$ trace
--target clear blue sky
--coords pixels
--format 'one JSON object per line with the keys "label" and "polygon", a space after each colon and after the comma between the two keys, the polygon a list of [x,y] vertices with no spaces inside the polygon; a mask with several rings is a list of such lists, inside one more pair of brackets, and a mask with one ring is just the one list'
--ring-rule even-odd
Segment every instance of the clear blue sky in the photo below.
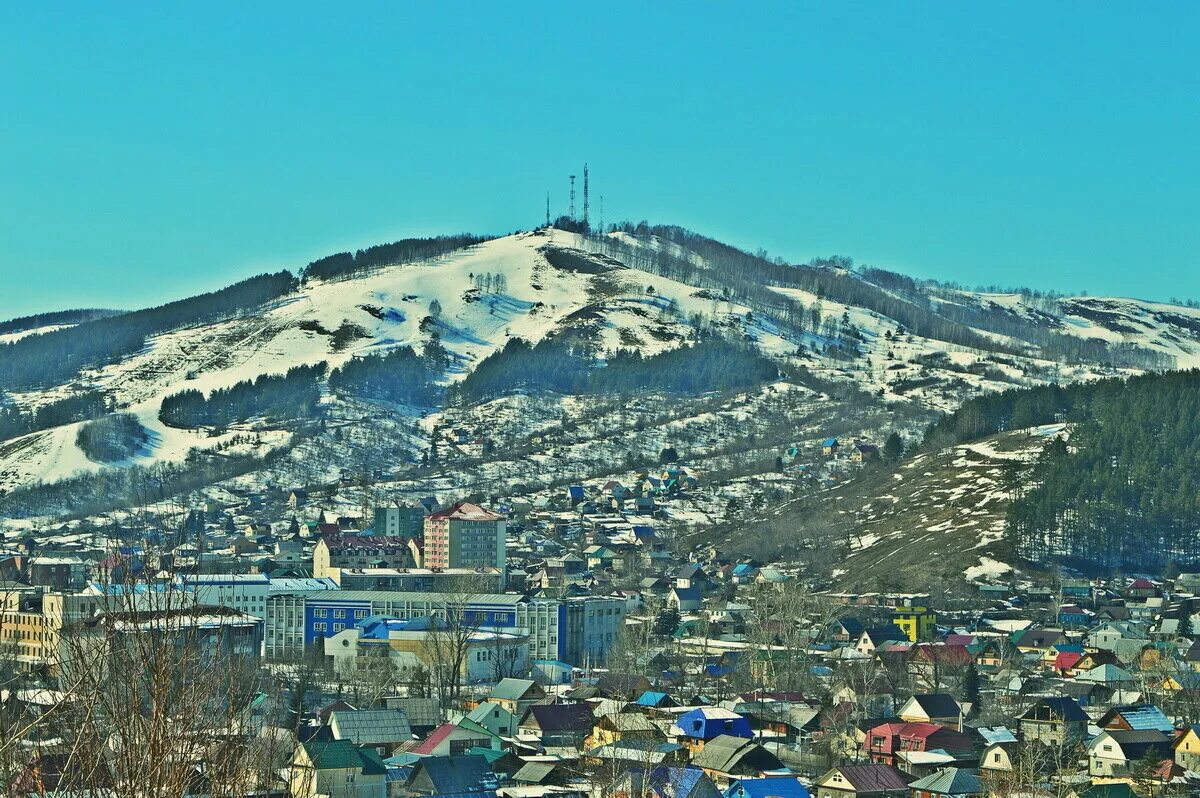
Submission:
{"label": "clear blue sky", "polygon": [[605,194],[606,216],[675,223],[793,260],[834,253],[921,276],[1151,297],[1200,296],[1200,74],[1194,49],[1200,36],[1200,4],[1185,3],[1106,9],[1107,4],[789,3],[590,3],[355,4],[333,13],[328,3],[133,3],[15,3],[5,7],[0,46],[0,317],[82,305],[133,307],[182,296],[270,268],[296,268],[327,252],[413,235],[529,228],[540,221],[547,187],[556,210],[565,210],[568,174],[590,162],[594,194]]}

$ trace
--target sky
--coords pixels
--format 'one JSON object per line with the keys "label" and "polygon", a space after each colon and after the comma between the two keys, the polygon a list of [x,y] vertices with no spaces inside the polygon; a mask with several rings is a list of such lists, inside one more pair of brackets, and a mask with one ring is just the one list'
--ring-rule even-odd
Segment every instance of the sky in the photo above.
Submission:
{"label": "sky", "polygon": [[353,3],[341,9],[293,0],[286,3],[5,3],[0,48],[0,318],[72,307],[140,307],[208,290],[265,270],[299,269],[324,254],[415,235],[526,230],[542,222],[547,190],[555,213],[567,211],[568,175],[590,165],[594,217],[603,194],[605,218],[672,223],[795,262],[832,253],[918,276],[952,281],[1167,299],[1200,297],[1200,71],[1195,56],[1200,4],[1018,3]]}

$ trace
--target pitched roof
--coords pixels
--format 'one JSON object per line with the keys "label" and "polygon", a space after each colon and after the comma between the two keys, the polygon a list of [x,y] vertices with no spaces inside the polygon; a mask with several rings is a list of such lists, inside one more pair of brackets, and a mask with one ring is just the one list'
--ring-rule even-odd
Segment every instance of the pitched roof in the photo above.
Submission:
{"label": "pitched roof", "polygon": [[735,780],[724,793],[725,798],[811,798],[810,792],[795,776],[781,777],[746,778]]}
{"label": "pitched roof", "polygon": [[982,793],[984,789],[982,782],[975,770],[950,767],[925,776],[909,785],[910,789],[939,794],[956,796]]}
{"label": "pitched roof", "polygon": [[531,689],[537,686],[535,681],[526,679],[504,678],[491,690],[490,697],[494,699],[510,700],[514,701],[522,699]]}
{"label": "pitched roof", "polygon": [[412,736],[411,728],[405,713],[398,709],[378,709],[374,710],[333,711],[330,716],[330,725],[334,732],[335,739],[346,740],[357,745],[372,745],[399,742],[409,740]]}
{"label": "pitched roof", "polygon": [[465,794],[496,789],[497,781],[486,758],[482,756],[468,754],[466,755],[429,757],[423,758],[414,765],[413,773],[410,779],[410,784],[422,777],[427,778],[437,794]]}
{"label": "pitched roof", "polygon": [[927,717],[934,718],[942,718],[955,717],[961,714],[962,710],[957,701],[949,694],[935,693],[937,694],[920,694],[912,696],[912,700],[923,710]]}
{"label": "pitched roof", "polygon": [[[892,790],[906,790],[909,783],[897,769],[888,765],[880,764],[859,764],[857,765],[844,765],[833,769],[840,773],[856,790],[862,792]],[[824,775],[819,781],[824,781]]]}
{"label": "pitched roof", "polygon": [[1089,721],[1089,717],[1074,699],[1069,697],[1047,697],[1041,699],[1031,708],[1021,715],[1021,719],[1037,720],[1037,709],[1042,708],[1047,709],[1054,719],[1061,721],[1085,722]]}
{"label": "pitched roof", "polygon": [[477,521],[496,521],[501,520],[505,517],[471,502],[459,502],[446,509],[431,513],[428,518],[438,520],[447,519]]}
{"label": "pitched roof", "polygon": [[1154,730],[1170,734],[1174,729],[1174,725],[1157,706],[1149,704],[1114,706],[1099,720],[1098,725],[1104,728],[1120,717],[1134,730]]}
{"label": "pitched roof", "polygon": [[692,757],[692,764],[703,769],[725,773],[732,773],[739,763],[747,757],[754,757],[756,761],[753,765],[756,770],[762,771],[779,769],[783,766],[776,756],[760,746],[754,740],[728,735],[718,735],[707,742],[701,750]]}
{"label": "pitched roof", "polygon": [[386,775],[386,768],[381,759],[370,748],[358,748],[346,740],[323,741],[311,740],[302,744],[316,770],[343,769],[359,769],[365,775]]}
{"label": "pitched roof", "polygon": [[524,726],[531,717],[539,729],[544,732],[563,731],[583,731],[592,729],[594,719],[591,708],[584,704],[544,704],[531,706],[520,723]]}

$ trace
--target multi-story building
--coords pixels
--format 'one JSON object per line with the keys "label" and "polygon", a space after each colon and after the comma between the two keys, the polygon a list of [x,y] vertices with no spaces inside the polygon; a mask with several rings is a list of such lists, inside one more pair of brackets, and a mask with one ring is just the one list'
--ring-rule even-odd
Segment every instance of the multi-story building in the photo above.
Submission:
{"label": "multi-story building", "polygon": [[561,634],[567,641],[563,655],[558,658],[574,665],[601,664],[605,661],[617,638],[624,621],[625,599],[617,597],[589,597],[567,598],[563,603],[565,611],[565,631]]}
{"label": "multi-story building", "polygon": [[425,566],[431,568],[463,568],[492,567],[504,572],[506,565],[506,520],[504,516],[472,503],[460,502],[448,508],[431,514],[424,521]]}
{"label": "multi-story building", "polygon": [[602,663],[623,622],[624,602],[620,598],[584,597],[562,601],[548,598],[530,598],[514,593],[470,594],[341,590],[296,590],[273,593],[268,600],[265,618],[264,655],[274,659],[294,658],[316,645],[322,649],[324,640],[371,616],[384,616],[402,621],[442,613],[448,603],[465,602],[468,615],[479,628],[527,635],[528,660],[544,659]]}
{"label": "multi-story building", "polygon": [[426,511],[425,506],[419,503],[410,505],[397,502],[388,505],[377,507],[373,510],[373,519],[372,528],[377,535],[392,536],[421,537]]}
{"label": "multi-story building", "polygon": [[413,568],[421,565],[422,555],[420,544],[415,538],[402,536],[368,536],[333,534],[324,537],[316,544],[313,554],[313,577],[332,577],[338,569],[368,568]]}
{"label": "multi-story building", "polygon": [[264,574],[199,574],[183,576],[180,580],[183,586],[193,592],[197,604],[231,608],[261,618],[265,612],[267,598],[270,592],[271,580]]}
{"label": "multi-story building", "polygon": [[504,589],[504,579],[500,571],[494,568],[461,569],[395,568],[344,568],[334,572],[332,577],[343,589],[409,592],[454,592],[465,583],[470,584],[473,591],[484,593],[498,593]]}

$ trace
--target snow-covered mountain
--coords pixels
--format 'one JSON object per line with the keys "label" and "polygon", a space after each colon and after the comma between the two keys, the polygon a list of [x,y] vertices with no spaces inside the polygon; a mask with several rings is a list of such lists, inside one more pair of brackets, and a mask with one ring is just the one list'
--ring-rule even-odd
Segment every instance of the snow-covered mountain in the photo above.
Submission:
{"label": "snow-covered mountain", "polygon": [[[119,463],[93,463],[77,445],[80,421],[0,441],[0,493],[72,476],[165,462],[183,464],[193,450],[257,456],[302,445],[295,426],[254,422],[216,431],[174,428],[158,419],[163,398],[186,388],[209,392],[297,366],[326,362],[332,370],[348,361],[409,345],[420,353],[433,335],[453,355],[448,381],[462,380],[480,361],[517,337],[533,342],[568,329],[584,328],[601,354],[629,348],[648,356],[686,344],[700,329],[751,343],[779,365],[781,380],[763,390],[807,398],[787,411],[800,414],[854,405],[865,413],[859,433],[876,440],[889,428],[906,428],[911,436],[931,415],[979,392],[1056,380],[1069,381],[1147,368],[1200,366],[1200,310],[1130,299],[975,293],[922,284],[871,270],[856,273],[831,265],[788,267],[754,259],[719,245],[691,246],[696,237],[671,238],[652,232],[617,232],[601,237],[550,229],[505,236],[421,262],[384,266],[341,279],[303,281],[295,291],[231,317],[169,329],[150,337],[141,350],[56,385],[8,392],[5,402],[28,412],[85,388],[100,389],[116,410],[133,414],[149,434],[139,454]],[[604,426],[604,401],[571,397],[506,397],[475,408],[385,408],[327,395],[328,425],[321,431],[305,430],[303,447],[323,438],[331,461],[293,477],[323,478],[365,462],[359,450],[375,445],[350,430],[368,417],[394,426],[388,457],[416,459],[434,428],[455,423],[492,427],[500,444],[525,443],[540,428],[549,429],[574,408]],[[669,401],[682,425],[711,413],[733,413],[749,433],[767,407],[779,406],[753,393],[736,398],[691,397]],[[778,450],[821,431],[829,418],[796,416],[793,439],[770,442]],[[56,325],[6,333],[0,345],[65,326]],[[350,325],[364,331],[342,339],[335,332]],[[329,437],[341,424],[350,429],[333,444]],[[492,446],[493,459],[505,460],[503,447]],[[1090,344],[1073,352],[1070,341]],[[290,460],[306,460],[298,447]],[[713,440],[714,451],[730,442]]]}

